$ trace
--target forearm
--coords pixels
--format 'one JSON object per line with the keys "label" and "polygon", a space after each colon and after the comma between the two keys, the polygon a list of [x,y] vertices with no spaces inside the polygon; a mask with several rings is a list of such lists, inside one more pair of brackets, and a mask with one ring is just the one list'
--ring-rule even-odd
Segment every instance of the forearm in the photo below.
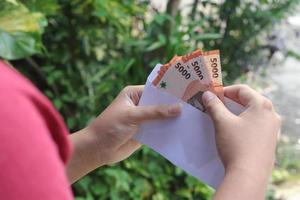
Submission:
{"label": "forearm", "polygon": [[75,133],[74,133],[69,136],[73,146],[74,150],[71,159],[68,164],[67,167],[67,175],[70,183],[73,183],[88,173],[97,168],[103,165],[102,161],[97,152],[97,145],[94,140],[93,137],[90,137],[88,129],[85,128]]}
{"label": "forearm", "polygon": [[265,194],[269,176],[269,172],[264,169],[256,169],[256,172],[254,172],[242,169],[229,170],[229,172],[225,176],[223,181],[217,190],[215,195],[213,199],[216,200],[233,200],[237,199],[250,200],[262,200],[265,198]]}

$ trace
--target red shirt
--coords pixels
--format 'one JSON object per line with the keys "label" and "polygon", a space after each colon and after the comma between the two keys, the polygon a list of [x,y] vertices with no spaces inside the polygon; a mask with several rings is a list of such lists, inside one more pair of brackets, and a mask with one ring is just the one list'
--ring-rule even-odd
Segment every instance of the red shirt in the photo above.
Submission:
{"label": "red shirt", "polygon": [[70,186],[65,173],[65,166],[71,154],[71,147],[68,138],[68,132],[62,118],[46,97],[41,94],[31,83],[15,70],[0,60],[0,198],[7,200],[62,200],[60,199],[68,200],[73,198]]}

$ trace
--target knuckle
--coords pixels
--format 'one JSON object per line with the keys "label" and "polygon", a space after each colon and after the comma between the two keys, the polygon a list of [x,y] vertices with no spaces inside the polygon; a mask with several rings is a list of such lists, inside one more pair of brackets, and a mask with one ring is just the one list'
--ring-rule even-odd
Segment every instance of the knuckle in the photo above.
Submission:
{"label": "knuckle", "polygon": [[239,84],[238,86],[238,90],[239,96],[248,96],[249,94],[253,94],[253,92],[254,90],[250,87],[247,85],[243,84]]}
{"label": "knuckle", "polygon": [[125,88],[121,91],[126,92],[127,92],[131,90],[133,86],[131,85],[126,85],[128,86],[124,87]]}
{"label": "knuckle", "polygon": [[246,90],[251,89],[248,85],[244,84],[239,84],[238,86],[242,89],[248,89]]}
{"label": "knuckle", "polygon": [[221,103],[216,100],[211,100],[206,104],[206,108],[211,115],[212,115],[214,119],[218,120],[218,119],[222,118],[222,114],[224,113],[219,112],[222,110],[218,109],[218,106],[221,106],[217,104]]}
{"label": "knuckle", "polygon": [[206,109],[210,111],[213,109],[215,103],[214,100],[211,100],[207,102],[205,106]]}
{"label": "knuckle", "polygon": [[238,88],[239,87],[241,91],[247,91],[252,90],[252,88],[245,84],[238,84]]}
{"label": "knuckle", "polygon": [[221,105],[222,104],[223,104],[217,97],[211,100],[206,103],[205,108],[208,110],[213,111],[220,110],[218,109]]}
{"label": "knuckle", "polygon": [[156,107],[155,111],[154,111],[157,116],[162,117],[166,116],[168,112],[168,110],[164,107],[166,106],[158,106],[160,107]]}
{"label": "knuckle", "polygon": [[268,100],[270,99],[264,97],[262,101],[262,103],[261,103],[263,108],[269,110],[273,110],[273,103],[270,101],[272,100]]}
{"label": "knuckle", "polygon": [[136,110],[128,108],[128,109],[125,110],[124,112],[125,112],[127,117],[125,118],[130,121],[134,121],[137,120],[137,115]]}

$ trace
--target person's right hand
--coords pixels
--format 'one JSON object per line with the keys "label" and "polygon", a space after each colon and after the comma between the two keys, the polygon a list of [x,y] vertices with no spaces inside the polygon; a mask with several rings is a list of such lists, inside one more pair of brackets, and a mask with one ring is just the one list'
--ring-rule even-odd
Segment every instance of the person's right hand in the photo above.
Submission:
{"label": "person's right hand", "polygon": [[[247,109],[238,116],[231,113],[217,97],[212,92],[205,92],[203,96],[203,101],[206,108],[214,123],[216,134],[216,142],[219,154],[225,168],[225,174],[228,174],[239,171],[245,183],[247,179],[247,175],[253,181],[262,182],[266,185],[267,180],[273,167],[275,154],[276,143],[281,124],[279,116],[276,113],[270,100],[261,95],[249,87],[244,85],[233,85],[235,86],[225,87],[224,92],[225,96],[242,105]],[[221,199],[225,199],[223,194]],[[241,196],[240,195],[241,199],[246,199]]]}

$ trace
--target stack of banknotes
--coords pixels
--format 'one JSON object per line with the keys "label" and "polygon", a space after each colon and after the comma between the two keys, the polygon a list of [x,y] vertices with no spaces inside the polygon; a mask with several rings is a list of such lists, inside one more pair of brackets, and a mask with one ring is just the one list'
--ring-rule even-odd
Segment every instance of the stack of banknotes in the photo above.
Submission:
{"label": "stack of banknotes", "polygon": [[223,90],[222,76],[221,72],[220,51],[218,50],[206,51],[202,51],[198,49],[198,50],[183,56],[175,56],[167,63],[161,66],[155,78],[152,83],[156,87],[177,97],[190,104],[196,108],[204,112],[205,108],[202,102],[202,94],[206,91],[210,91],[214,93],[223,101],[224,97]]}

